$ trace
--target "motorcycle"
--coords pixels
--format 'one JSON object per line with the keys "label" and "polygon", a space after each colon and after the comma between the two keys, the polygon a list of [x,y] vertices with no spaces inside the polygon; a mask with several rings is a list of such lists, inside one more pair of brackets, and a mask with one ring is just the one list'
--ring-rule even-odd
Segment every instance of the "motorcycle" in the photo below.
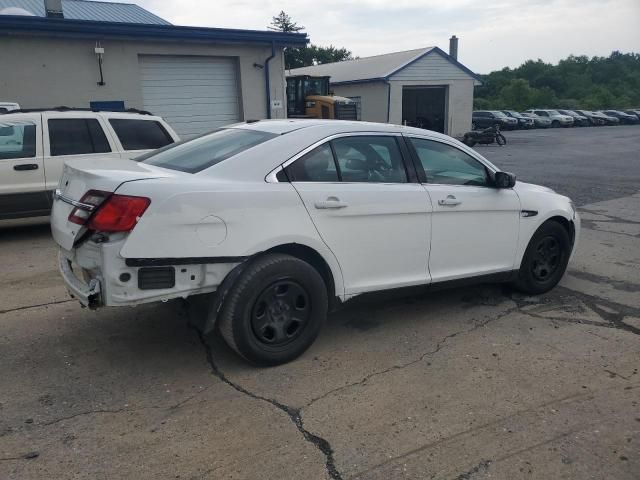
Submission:
{"label": "motorcycle", "polygon": [[471,148],[478,143],[485,145],[496,143],[500,146],[506,145],[507,141],[503,134],[500,131],[499,125],[495,125],[495,126],[480,130],[471,131],[464,134],[462,142]]}

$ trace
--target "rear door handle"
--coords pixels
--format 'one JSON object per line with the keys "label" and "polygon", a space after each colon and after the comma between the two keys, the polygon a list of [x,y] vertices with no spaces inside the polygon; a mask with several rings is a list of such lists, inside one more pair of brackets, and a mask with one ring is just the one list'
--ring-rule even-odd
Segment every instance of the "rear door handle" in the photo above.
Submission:
{"label": "rear door handle", "polygon": [[442,199],[438,200],[438,204],[441,206],[456,206],[462,203],[461,201],[457,200],[455,196],[453,195],[449,195],[445,198],[447,199]]}
{"label": "rear door handle", "polygon": [[341,201],[336,197],[329,197],[323,201],[319,201],[315,202],[315,209],[339,209],[344,208],[348,206],[347,204]]}
{"label": "rear door handle", "polygon": [[14,165],[13,169],[17,171],[22,171],[35,170],[39,168],[40,167],[36,164],[21,164],[17,165]]}

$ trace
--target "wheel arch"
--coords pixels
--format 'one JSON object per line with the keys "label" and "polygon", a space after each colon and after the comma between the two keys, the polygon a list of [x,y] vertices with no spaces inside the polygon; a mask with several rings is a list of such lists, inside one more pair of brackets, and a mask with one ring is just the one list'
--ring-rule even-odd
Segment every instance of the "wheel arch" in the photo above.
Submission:
{"label": "wheel arch", "polygon": [[341,295],[339,289],[336,285],[336,280],[333,272],[329,264],[319,252],[312,248],[306,245],[297,243],[288,243],[275,246],[265,251],[260,254],[276,253],[287,254],[304,261],[311,265],[321,276],[327,288],[327,295],[329,299],[329,309],[335,308],[340,302]]}

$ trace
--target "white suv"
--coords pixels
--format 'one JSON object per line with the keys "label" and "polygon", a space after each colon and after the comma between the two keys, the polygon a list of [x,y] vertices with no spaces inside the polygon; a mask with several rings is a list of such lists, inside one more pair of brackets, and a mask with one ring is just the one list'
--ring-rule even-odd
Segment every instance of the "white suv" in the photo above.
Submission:
{"label": "white suv", "polygon": [[126,112],[99,112],[84,110],[65,109],[61,110],[40,110],[12,112],[0,116],[0,220],[36,216],[48,215],[51,208],[51,197],[59,182],[65,161],[78,158],[85,160],[93,158],[101,161],[111,159],[129,159],[177,141],[178,137],[168,124],[161,118],[147,114]]}
{"label": "white suv", "polygon": [[563,127],[569,127],[574,125],[574,118],[568,115],[562,114],[556,110],[550,109],[531,109],[526,111],[526,112],[535,114],[541,117],[550,119],[552,128]]}

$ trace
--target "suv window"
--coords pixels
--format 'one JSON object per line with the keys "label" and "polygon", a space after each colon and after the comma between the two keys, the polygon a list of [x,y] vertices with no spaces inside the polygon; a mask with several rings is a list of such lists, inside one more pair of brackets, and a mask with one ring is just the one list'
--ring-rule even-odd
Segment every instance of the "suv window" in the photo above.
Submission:
{"label": "suv window", "polygon": [[484,165],[466,153],[454,147],[438,142],[424,139],[412,138],[410,140],[416,151],[418,157],[426,175],[428,183],[441,184],[479,186],[485,186],[489,185],[487,171]]}
{"label": "suv window", "polygon": [[534,113],[540,116],[548,117],[549,115],[546,111],[538,110],[534,112]]}
{"label": "suv window", "polygon": [[404,183],[408,182],[407,175],[400,150],[395,137],[387,136],[352,136],[340,138],[331,141],[335,154],[342,182]]}
{"label": "suv window", "polygon": [[333,154],[328,142],[314,149],[297,160],[286,169],[287,175],[290,181],[307,182],[338,182],[339,178]]}
{"label": "suv window", "polygon": [[159,167],[191,173],[196,173],[234,156],[255,146],[278,136],[277,134],[261,131],[236,128],[229,128],[215,131],[189,140],[168,145],[160,150],[154,151],[136,158],[136,160],[148,164],[155,165]]}
{"label": "suv window", "polygon": [[35,157],[36,151],[36,128],[35,124],[27,123],[22,123],[10,124],[0,122],[0,159],[28,158]]}
{"label": "suv window", "polygon": [[173,140],[160,122],[150,120],[120,119],[112,118],[109,121],[120,141],[124,150],[140,150],[155,149],[163,147],[173,142]]}
{"label": "suv window", "polygon": [[48,122],[51,156],[103,153],[112,152],[104,132],[98,120],[90,118],[86,119],[49,119]]}

